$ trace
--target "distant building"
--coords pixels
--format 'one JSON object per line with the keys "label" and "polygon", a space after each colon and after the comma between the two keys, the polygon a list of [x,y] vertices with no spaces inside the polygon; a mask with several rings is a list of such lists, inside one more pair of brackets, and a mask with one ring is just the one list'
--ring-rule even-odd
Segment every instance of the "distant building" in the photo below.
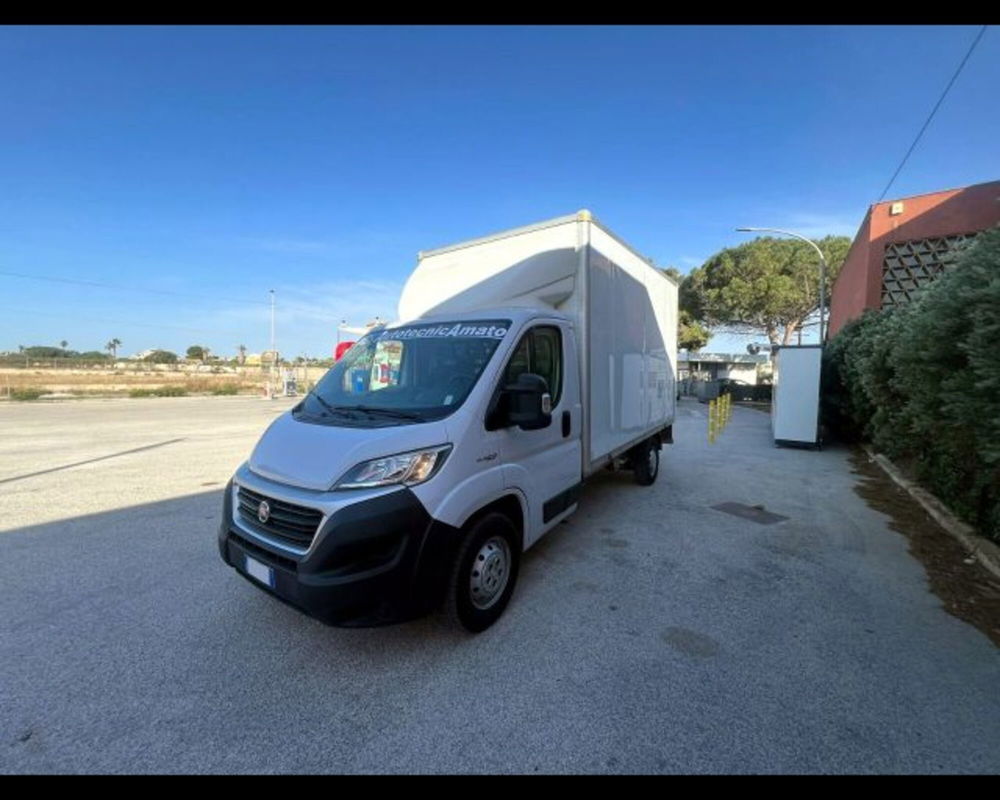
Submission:
{"label": "distant building", "polygon": [[711,381],[728,378],[742,381],[751,385],[757,385],[758,366],[768,364],[769,356],[763,353],[755,355],[745,354],[699,353],[690,353],[682,351],[678,356],[678,380]]}
{"label": "distant building", "polygon": [[858,317],[867,309],[882,309],[907,303],[928,283],[932,281],[955,260],[959,249],[968,243],[979,232],[1000,224],[1000,180],[962,188],[931,193],[878,203],[870,207],[852,244],[832,291],[828,335],[833,336],[849,321]]}

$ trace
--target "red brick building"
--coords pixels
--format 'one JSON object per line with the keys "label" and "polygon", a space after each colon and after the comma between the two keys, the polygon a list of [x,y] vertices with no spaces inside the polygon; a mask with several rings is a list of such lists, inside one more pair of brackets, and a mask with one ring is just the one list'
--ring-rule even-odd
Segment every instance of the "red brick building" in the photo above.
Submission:
{"label": "red brick building", "polygon": [[908,302],[919,288],[929,282],[954,259],[957,248],[978,232],[1000,224],[1000,180],[957,189],[937,192],[879,203],[871,206],[852,244],[832,291],[828,336],[834,336],[845,323],[861,315],[866,308],[879,309]]}

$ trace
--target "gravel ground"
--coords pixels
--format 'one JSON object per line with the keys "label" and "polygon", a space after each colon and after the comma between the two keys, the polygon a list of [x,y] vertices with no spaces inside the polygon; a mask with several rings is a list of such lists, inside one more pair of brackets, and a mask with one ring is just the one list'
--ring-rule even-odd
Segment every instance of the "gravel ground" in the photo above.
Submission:
{"label": "gravel ground", "polygon": [[[0,772],[18,772],[628,772],[997,772],[1000,767],[1000,657],[988,638],[944,610],[902,536],[858,495],[847,450],[802,451],[772,447],[767,415],[739,408],[715,445],[706,443],[706,407],[684,401],[655,486],[636,487],[628,474],[603,473],[588,484],[578,513],[528,552],[511,606],[495,626],[476,638],[450,629],[441,614],[398,626],[357,630],[327,628],[258,591],[220,561],[214,542],[223,486],[266,425],[289,402],[237,397],[90,401],[4,405],[0,418]],[[762,506],[789,519],[765,526],[711,508],[726,501]]]}

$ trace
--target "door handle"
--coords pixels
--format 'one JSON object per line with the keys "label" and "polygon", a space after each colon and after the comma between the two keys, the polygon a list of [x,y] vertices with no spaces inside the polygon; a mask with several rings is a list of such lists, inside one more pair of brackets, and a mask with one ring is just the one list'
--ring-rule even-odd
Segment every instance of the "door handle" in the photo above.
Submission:
{"label": "door handle", "polygon": [[571,415],[569,410],[565,410],[562,415],[562,434],[563,438],[569,437],[571,430]]}

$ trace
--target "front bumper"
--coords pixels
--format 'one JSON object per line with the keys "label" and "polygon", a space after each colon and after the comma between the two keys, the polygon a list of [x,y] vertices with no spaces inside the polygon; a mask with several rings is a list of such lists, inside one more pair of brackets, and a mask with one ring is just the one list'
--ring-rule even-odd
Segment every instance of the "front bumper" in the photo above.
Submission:
{"label": "front bumper", "polygon": [[[257,587],[330,625],[376,625],[413,618],[429,611],[443,599],[445,583],[458,538],[456,529],[432,519],[413,492],[407,487],[341,507],[325,518],[308,551],[302,555],[287,552],[234,522],[232,503],[232,482],[226,490],[218,541],[221,558]],[[272,568],[273,586],[267,586],[247,574],[247,556]]]}

